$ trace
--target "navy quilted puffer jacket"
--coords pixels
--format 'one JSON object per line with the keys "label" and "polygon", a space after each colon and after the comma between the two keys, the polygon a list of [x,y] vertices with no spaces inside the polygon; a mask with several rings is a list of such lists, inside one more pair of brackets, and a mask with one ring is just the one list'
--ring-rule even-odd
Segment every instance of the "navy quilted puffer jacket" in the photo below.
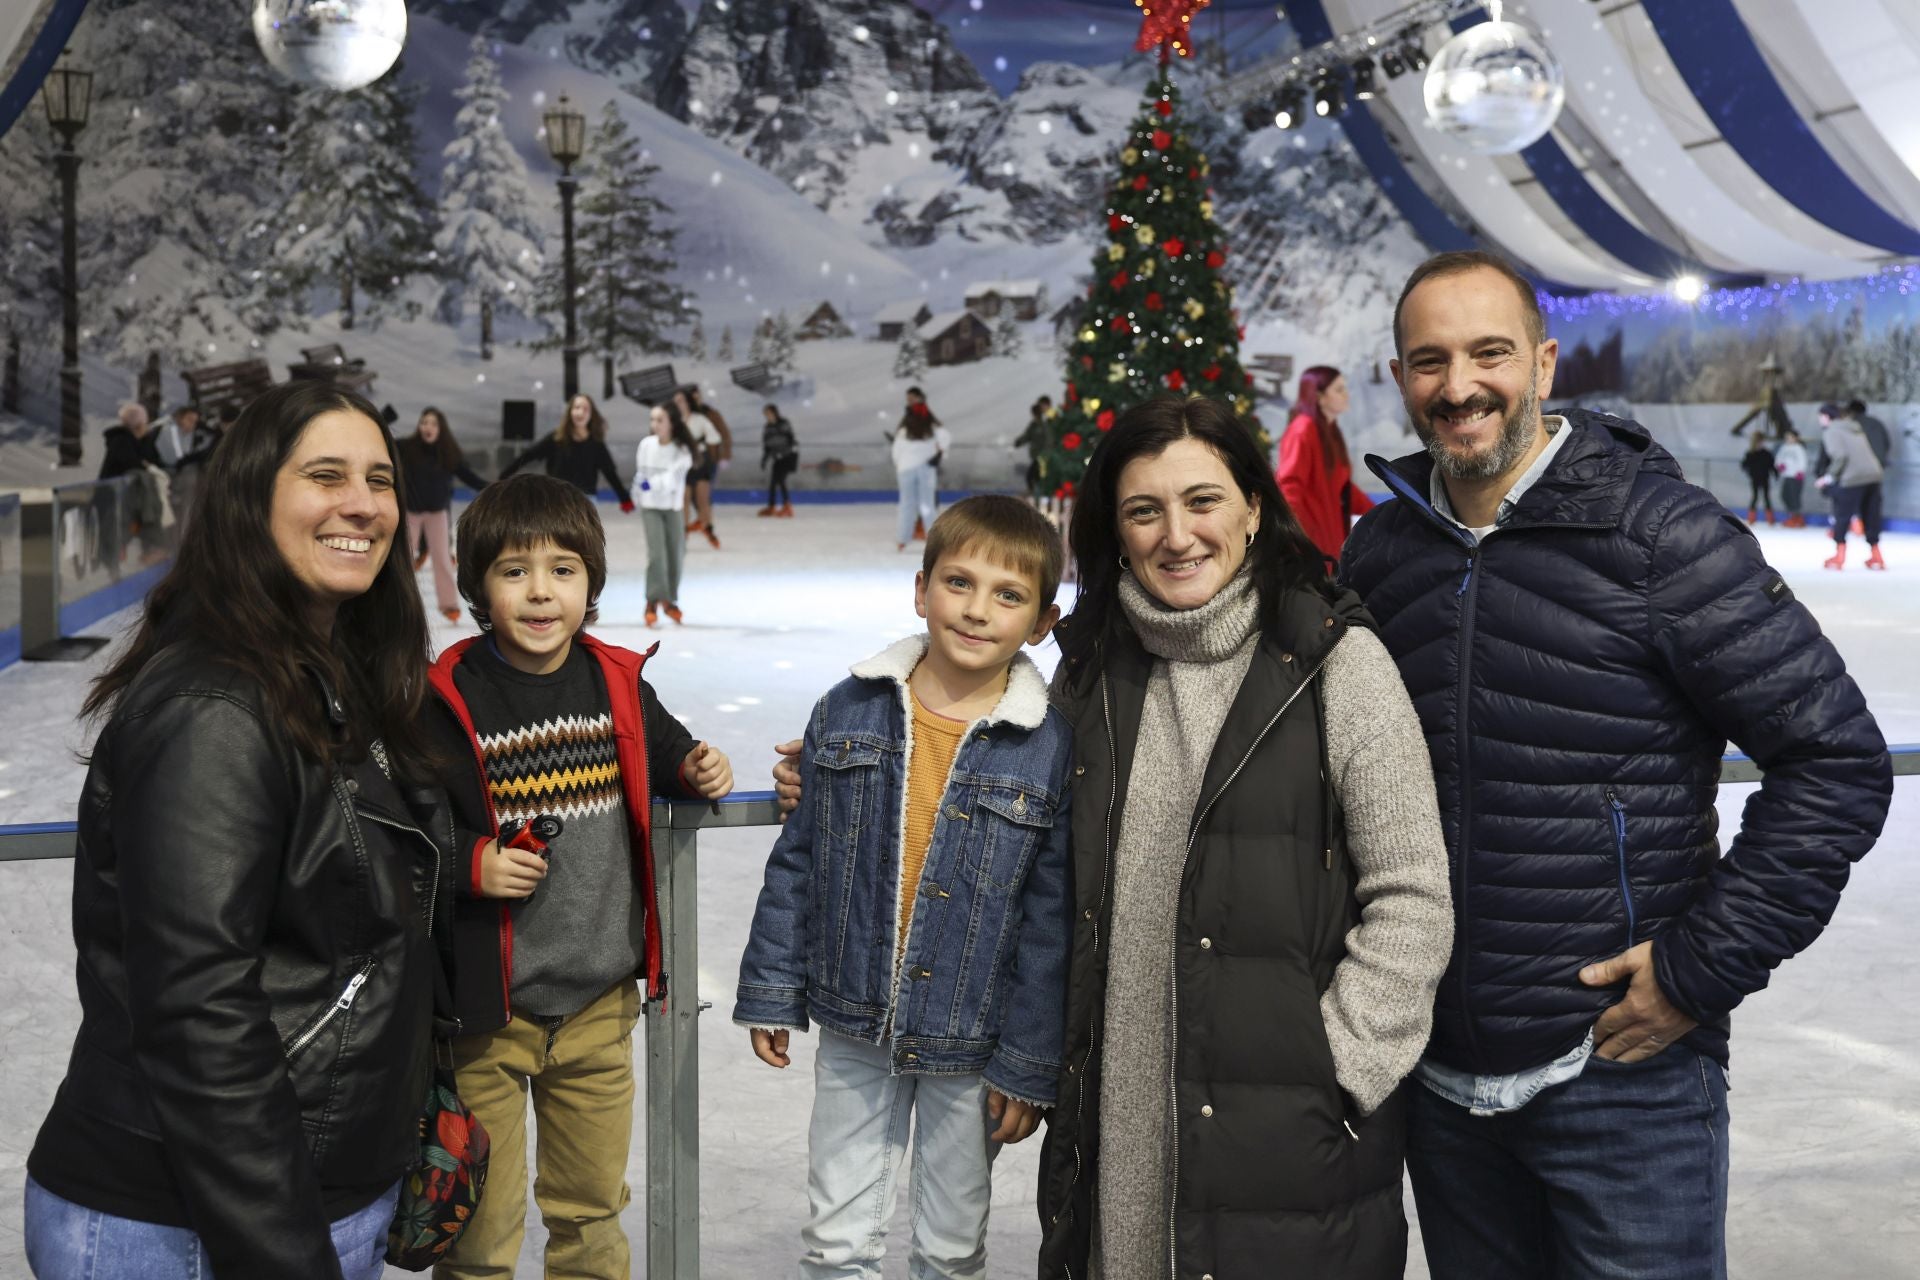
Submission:
{"label": "navy quilted puffer jacket", "polygon": [[[1457,1069],[1502,1075],[1542,1064],[1571,1049],[1624,990],[1583,987],[1578,970],[1653,938],[1657,980],[1670,1001],[1701,1023],[1686,1042],[1725,1063],[1728,1013],[1825,927],[1852,866],[1878,838],[1891,798],[1891,765],[1881,733],[1835,649],[1763,557],[1751,533],[1704,489],[1686,483],[1675,460],[1637,424],[1577,410],[1567,414],[1574,435],[1500,526],[1478,544],[1429,504],[1430,459],[1423,453],[1393,461],[1366,460],[1397,496],[1360,521],[1343,550],[1341,578],[1361,594],[1399,666],[1427,734],[1453,870],[1456,923],[1453,959],[1438,994],[1431,1057]],[[1730,739],[1760,764],[1765,775],[1725,856],[1720,856],[1714,807],[1720,759]]]}

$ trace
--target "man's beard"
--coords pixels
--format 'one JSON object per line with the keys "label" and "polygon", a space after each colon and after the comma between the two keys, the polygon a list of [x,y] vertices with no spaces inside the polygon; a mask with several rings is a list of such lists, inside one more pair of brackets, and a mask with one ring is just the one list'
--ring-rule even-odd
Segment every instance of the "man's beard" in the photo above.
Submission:
{"label": "man's beard", "polygon": [[1538,407],[1537,370],[1529,379],[1528,386],[1518,406],[1503,419],[1498,434],[1489,447],[1472,454],[1450,450],[1430,423],[1434,416],[1442,414],[1490,412],[1499,413],[1508,406],[1496,396],[1484,392],[1457,406],[1441,397],[1429,402],[1424,415],[1408,406],[1409,419],[1419,439],[1442,472],[1450,478],[1473,481],[1493,479],[1505,473],[1531,447]]}

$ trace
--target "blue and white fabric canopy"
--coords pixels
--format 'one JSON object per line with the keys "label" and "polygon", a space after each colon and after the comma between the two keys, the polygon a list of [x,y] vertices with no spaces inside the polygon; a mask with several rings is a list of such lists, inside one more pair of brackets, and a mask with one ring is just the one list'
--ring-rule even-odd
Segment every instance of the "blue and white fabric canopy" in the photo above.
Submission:
{"label": "blue and white fabric canopy", "polygon": [[32,101],[46,75],[55,64],[86,6],[87,0],[5,0],[0,5],[0,135],[4,135]]}
{"label": "blue and white fabric canopy", "polygon": [[[1567,104],[1553,132],[1515,156],[1478,156],[1426,127],[1419,74],[1382,81],[1379,97],[1351,105],[1342,122],[1348,137],[1419,234],[1436,249],[1478,241],[1509,254],[1546,282],[1575,289],[1646,290],[1685,272],[1727,282],[1760,278],[1834,279],[1868,274],[1889,261],[1920,257],[1920,3],[1915,0],[1654,0],[1597,6],[1588,0],[1508,0],[1504,17],[1538,30],[1566,69]],[[1373,27],[1404,7],[1404,0],[1284,0],[1305,47]]]}

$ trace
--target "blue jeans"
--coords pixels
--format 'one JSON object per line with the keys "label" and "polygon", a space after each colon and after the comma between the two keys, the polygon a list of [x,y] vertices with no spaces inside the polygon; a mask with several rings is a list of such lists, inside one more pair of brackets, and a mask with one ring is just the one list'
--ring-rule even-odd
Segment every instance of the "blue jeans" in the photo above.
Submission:
{"label": "blue jeans", "polygon": [[995,1126],[986,1109],[987,1089],[980,1074],[891,1076],[889,1049],[822,1031],[816,1061],[815,1098],[809,1133],[809,1221],[804,1230],[800,1275],[807,1280],[879,1280],[887,1227],[895,1206],[898,1171],[907,1153],[911,1119],[914,1168],[909,1188],[910,1216],[909,1280],[976,1280],[986,1275],[985,1252],[992,1162],[1000,1146],[989,1137]]}
{"label": "blue jeans", "polygon": [[[37,1280],[201,1280],[212,1275],[210,1258],[192,1229],[143,1222],[88,1209],[59,1197],[28,1178],[25,1189],[25,1244],[30,1268]],[[346,1280],[379,1280],[384,1271],[388,1229],[394,1214],[399,1188],[398,1183],[366,1207],[331,1224],[332,1242]]]}
{"label": "blue jeans", "polygon": [[923,521],[930,530],[936,515],[938,468],[931,464],[902,468],[898,473],[899,501],[898,542],[904,544],[912,540],[916,517]]}
{"label": "blue jeans", "polygon": [[1521,1109],[1482,1118],[1418,1085],[1412,1093],[1407,1157],[1430,1274],[1442,1280],[1726,1280],[1725,1227],[1728,1179],[1727,1077],[1719,1064],[1679,1044],[1643,1062],[1627,1065],[1593,1057],[1578,1078],[1546,1090]]}

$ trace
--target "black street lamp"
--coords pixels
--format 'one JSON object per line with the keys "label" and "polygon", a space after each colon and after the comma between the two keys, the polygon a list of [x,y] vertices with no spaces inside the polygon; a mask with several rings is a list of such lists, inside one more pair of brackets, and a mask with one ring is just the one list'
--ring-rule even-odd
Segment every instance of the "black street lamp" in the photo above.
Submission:
{"label": "black street lamp", "polygon": [[60,137],[62,145],[55,158],[62,189],[62,335],[61,408],[58,457],[59,466],[79,465],[83,456],[83,432],[77,284],[77,179],[80,160],[73,144],[88,122],[92,75],[62,63],[49,73],[43,85],[42,97],[49,123]]}
{"label": "black street lamp", "polygon": [[571,107],[567,97],[562,95],[553,109],[544,114],[544,139],[550,155],[561,168],[559,183],[563,218],[564,334],[564,393],[570,403],[579,390],[579,347],[577,321],[574,204],[577,182],[571,171],[584,152],[585,115]]}

